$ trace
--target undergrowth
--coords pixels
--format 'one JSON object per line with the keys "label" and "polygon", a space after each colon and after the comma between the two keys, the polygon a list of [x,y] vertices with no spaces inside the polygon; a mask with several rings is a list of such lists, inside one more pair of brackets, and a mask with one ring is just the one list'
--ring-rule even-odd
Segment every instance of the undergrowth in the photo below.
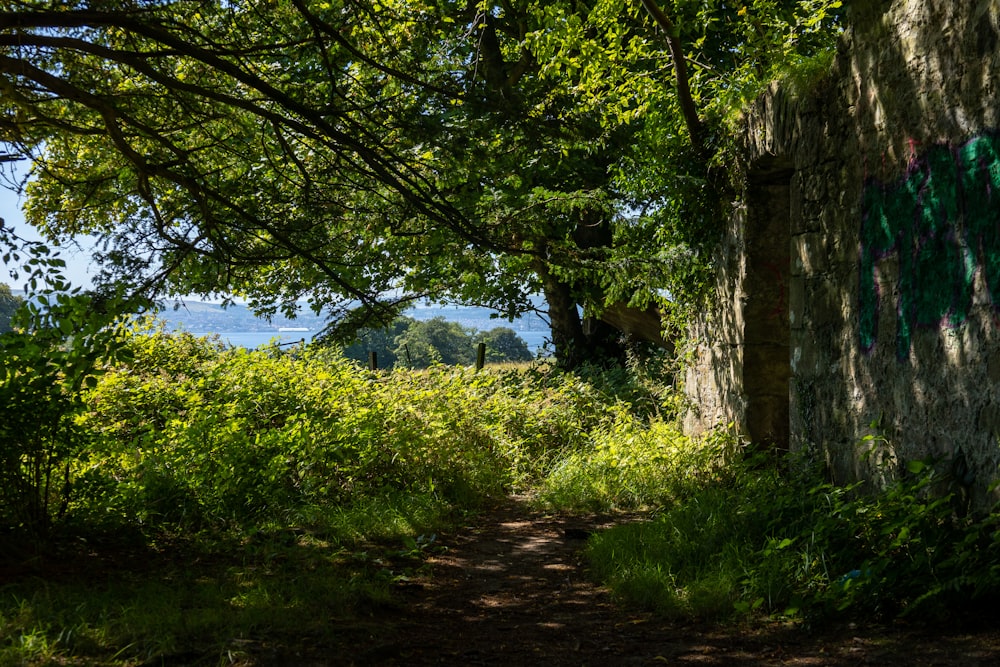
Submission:
{"label": "undergrowth", "polygon": [[392,604],[391,588],[421,571],[426,555],[437,550],[436,533],[515,491],[526,491],[570,453],[581,450],[628,412],[619,394],[656,411],[659,399],[627,373],[590,369],[580,374],[557,373],[550,365],[473,369],[443,366],[417,371],[371,372],[342,357],[337,350],[316,348],[231,350],[214,340],[142,328],[124,340],[123,361],[109,367],[80,396],[74,426],[84,443],[62,462],[70,483],[59,490],[66,501],[47,542],[29,542],[16,525],[0,525],[0,558],[22,576],[0,584],[0,665],[88,661],[105,664],[240,662],[242,653],[260,654],[262,643],[293,635],[300,641],[340,643],[337,620]]}
{"label": "undergrowth", "polygon": [[730,463],[727,477],[702,484],[683,497],[662,506],[651,521],[620,526],[594,537],[587,550],[594,572],[624,599],[673,618],[731,622],[738,619],[781,618],[815,623],[835,618],[886,620],[901,617],[934,623],[990,607],[1000,595],[1000,535],[997,511],[977,517],[964,516],[963,504],[953,495],[938,493],[940,472],[930,462],[911,462],[909,473],[879,490],[866,489],[862,483],[844,487],[825,482],[815,468],[802,467],[801,461],[762,464],[758,458]]}
{"label": "undergrowth", "polygon": [[126,339],[127,354],[81,394],[74,430],[85,445],[65,461],[70,483],[58,492],[68,500],[46,543],[19,543],[17,526],[2,526],[0,558],[23,576],[0,585],[0,664],[100,663],[105,664],[237,662],[287,635],[321,644],[341,630],[323,619],[351,618],[395,603],[392,587],[423,571],[425,557],[439,548],[436,533],[515,491],[531,495],[536,503],[557,511],[644,510],[649,518],[593,535],[586,548],[592,571],[629,605],[651,609],[669,618],[723,622],[779,618],[817,622],[834,617],[940,619],[975,602],[990,605],[1000,590],[1000,513],[968,516],[932,461],[914,461],[884,489],[831,486],[808,460],[777,460],[722,432],[695,439],[682,434],[676,422],[680,402],[664,366],[634,363],[623,369],[587,368],[564,374],[545,364],[481,370],[440,366],[422,371],[369,372],[330,349],[235,351],[210,340],[145,330]]}

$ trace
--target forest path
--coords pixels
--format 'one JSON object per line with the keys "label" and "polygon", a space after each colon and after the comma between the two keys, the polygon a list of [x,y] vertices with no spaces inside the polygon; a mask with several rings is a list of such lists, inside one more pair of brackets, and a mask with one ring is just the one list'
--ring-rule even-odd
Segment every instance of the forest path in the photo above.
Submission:
{"label": "forest path", "polygon": [[400,610],[378,610],[369,623],[351,628],[351,644],[339,647],[336,660],[327,652],[321,663],[352,665],[541,665],[546,667],[600,665],[1000,665],[1000,634],[996,630],[931,636],[924,630],[895,626],[826,628],[816,634],[783,624],[751,629],[673,623],[615,605],[608,591],[588,578],[582,553],[587,533],[639,518],[634,515],[580,517],[552,515],[532,510],[520,499],[513,499],[449,534],[438,536],[439,552],[429,558],[430,575],[397,587]]}

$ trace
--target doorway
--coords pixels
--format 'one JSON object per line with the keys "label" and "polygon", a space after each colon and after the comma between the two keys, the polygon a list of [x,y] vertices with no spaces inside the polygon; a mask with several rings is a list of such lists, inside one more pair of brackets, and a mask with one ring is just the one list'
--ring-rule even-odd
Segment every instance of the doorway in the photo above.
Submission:
{"label": "doorway", "polygon": [[766,164],[758,164],[750,177],[747,194],[746,245],[746,277],[745,282],[743,387],[747,399],[746,432],[753,444],[785,451],[789,448],[790,386],[791,373],[789,304],[791,187],[792,169],[775,160]]}

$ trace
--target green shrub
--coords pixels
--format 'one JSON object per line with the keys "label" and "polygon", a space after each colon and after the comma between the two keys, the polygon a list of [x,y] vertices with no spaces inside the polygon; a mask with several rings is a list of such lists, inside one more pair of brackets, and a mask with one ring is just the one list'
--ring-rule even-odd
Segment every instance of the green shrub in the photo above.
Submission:
{"label": "green shrub", "polygon": [[368,381],[352,364],[333,354],[305,352],[297,356],[270,351],[225,350],[212,340],[156,332],[132,338],[133,362],[108,372],[88,397],[92,410],[80,422],[100,437],[84,464],[83,479],[91,491],[104,496],[102,504],[128,519],[149,522],[238,523],[282,511],[288,505],[342,500],[350,494],[374,452],[365,446],[365,437],[376,429],[372,406],[366,402]]}
{"label": "green shrub", "polygon": [[[17,328],[0,334],[0,532],[12,531],[29,537],[39,544],[46,538],[54,522],[63,516],[71,499],[73,460],[89,443],[88,433],[76,424],[75,417],[86,408],[80,397],[84,387],[95,383],[101,360],[113,357],[118,352],[118,327],[107,324],[109,318],[94,310],[95,298],[66,292],[68,286],[55,274],[49,291],[36,294],[15,317]],[[38,254],[29,263],[37,273],[54,261],[43,245],[33,251]]]}
{"label": "green shrub", "polygon": [[[720,619],[759,614],[801,618],[826,618],[836,615],[889,618],[901,615],[936,619],[968,608],[971,600],[985,604],[1000,595],[1000,536],[998,511],[976,519],[965,517],[952,495],[934,492],[942,487],[939,471],[927,462],[911,462],[908,473],[879,491],[866,492],[862,484],[842,487],[825,482],[816,467],[803,467],[800,461],[761,466],[760,460],[741,461],[725,456],[725,475],[699,474],[673,504],[665,504],[652,521],[617,527],[594,537],[588,549],[594,571],[623,598],[670,616]],[[668,476],[682,475],[683,468],[663,469]]]}
{"label": "green shrub", "polygon": [[736,440],[717,434],[704,439],[693,439],[682,434],[677,423],[640,420],[622,406],[617,411],[614,419],[596,429],[587,447],[576,447],[555,463],[540,485],[539,497],[546,504],[559,507],[598,510],[661,507],[686,497],[710,483],[718,483],[730,475],[730,466],[738,450]]}
{"label": "green shrub", "polygon": [[565,452],[587,446],[620,409],[611,397],[581,379],[540,366],[531,370],[474,370],[440,365],[426,370],[371,373],[332,350],[309,348],[292,351],[225,349],[214,340],[143,329],[128,340],[131,361],[109,369],[86,398],[90,409],[77,423],[95,439],[78,464],[79,488],[85,491],[75,509],[82,516],[167,525],[244,525],[293,513],[310,506],[340,507],[364,497],[398,491],[434,495],[460,506],[473,506],[528,484]]}

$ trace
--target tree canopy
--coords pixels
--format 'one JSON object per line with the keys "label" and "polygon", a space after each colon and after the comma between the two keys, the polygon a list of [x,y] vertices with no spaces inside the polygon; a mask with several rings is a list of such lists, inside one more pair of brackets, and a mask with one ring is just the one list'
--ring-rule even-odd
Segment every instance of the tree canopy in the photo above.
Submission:
{"label": "tree canopy", "polygon": [[665,293],[675,300],[693,299],[717,227],[720,197],[710,169],[726,146],[726,116],[783,68],[813,61],[833,41],[839,0],[674,0],[664,5],[593,0],[545,2],[428,0],[100,0],[1,0],[0,13],[0,153],[30,157],[27,214],[29,221],[54,239],[81,232],[100,238],[98,284],[119,284],[143,294],[224,294],[244,297],[258,313],[293,312],[303,300],[330,317],[334,332],[387,324],[416,299],[486,305],[512,317],[535,307],[531,295],[544,294],[557,358],[570,365],[602,349],[613,350],[622,331],[666,344],[656,307]]}

